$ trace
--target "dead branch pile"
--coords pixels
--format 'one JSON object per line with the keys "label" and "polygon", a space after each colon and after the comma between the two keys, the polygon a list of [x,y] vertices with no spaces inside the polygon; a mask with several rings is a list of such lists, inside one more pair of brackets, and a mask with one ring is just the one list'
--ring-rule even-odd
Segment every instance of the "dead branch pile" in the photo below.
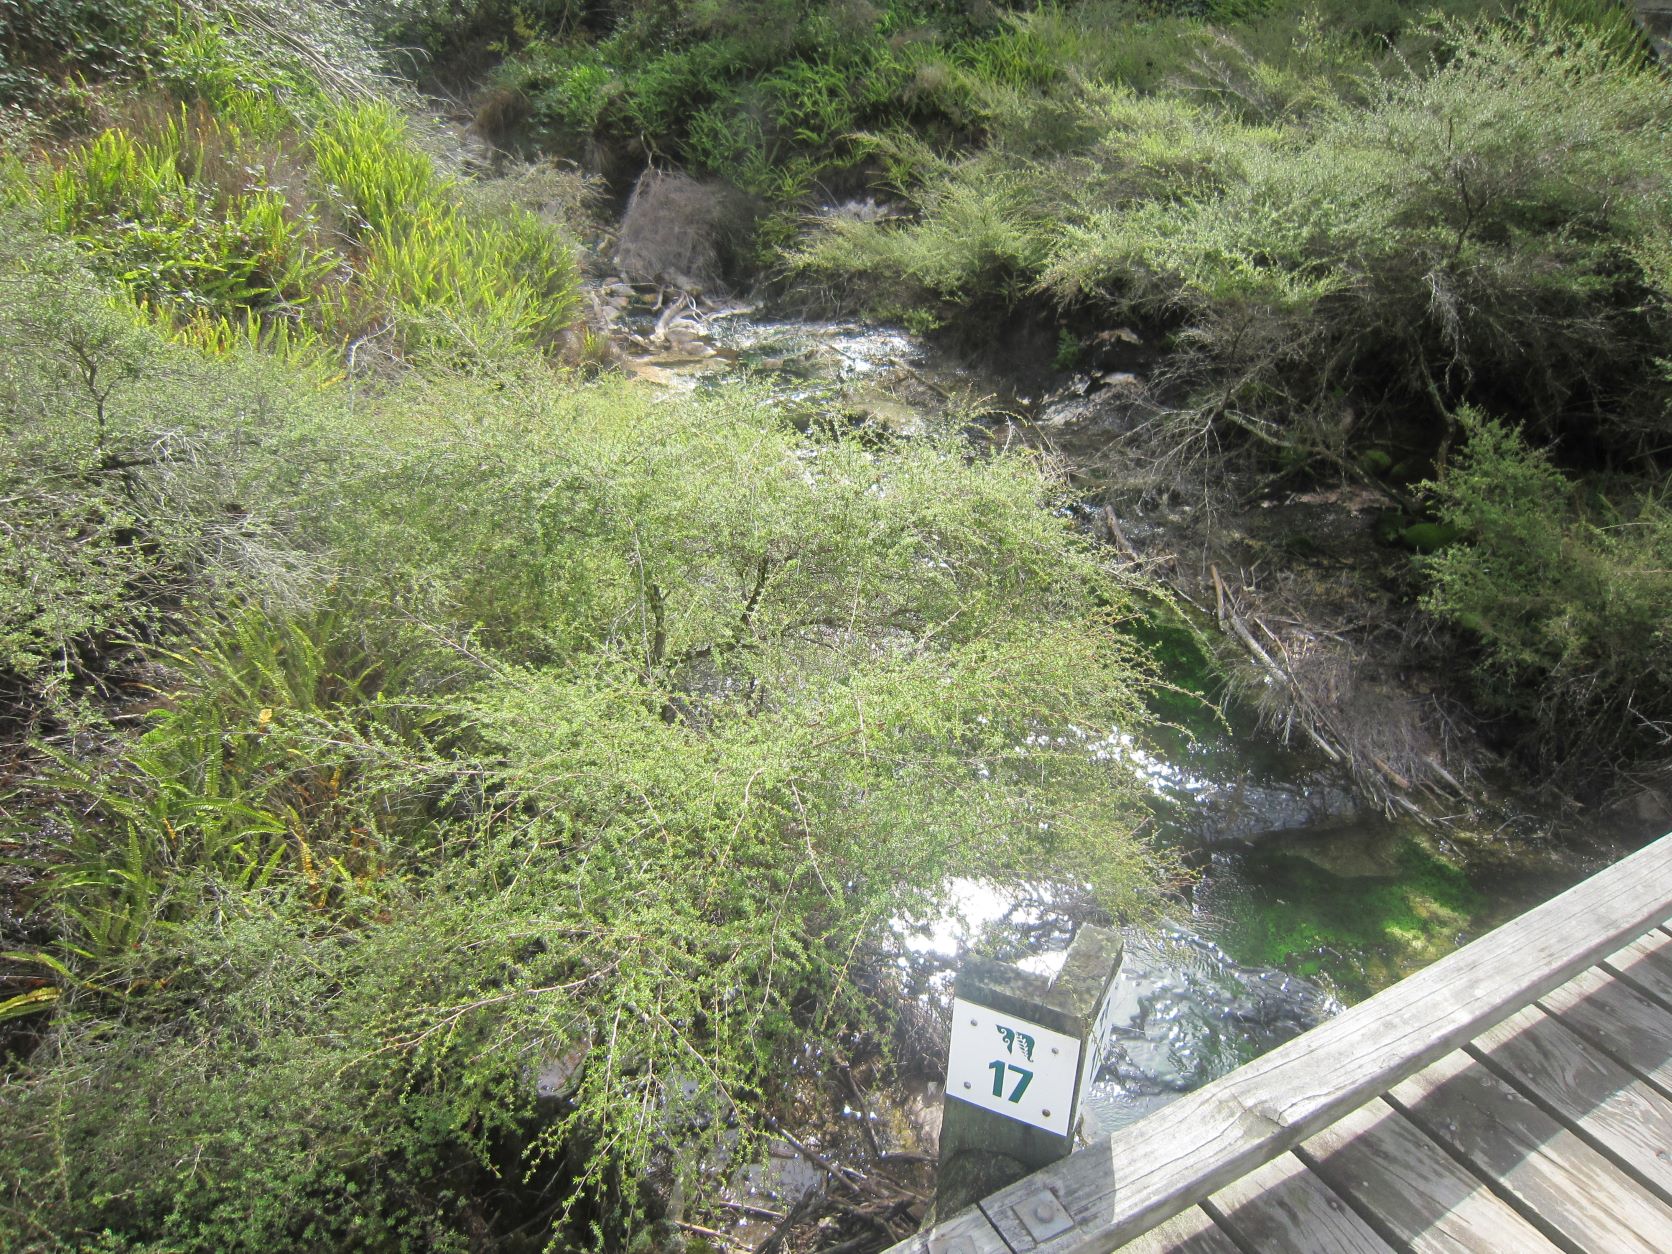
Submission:
{"label": "dead branch pile", "polygon": [[[1325,627],[1320,596],[1309,603],[1304,589],[1267,593],[1245,570],[1227,578],[1217,561],[1204,559],[1202,575],[1194,578],[1171,554],[1141,555],[1126,537],[1112,508],[1102,511],[1102,531],[1127,559],[1168,583],[1174,593],[1213,620],[1246,663],[1241,675],[1232,679],[1266,724],[1287,742],[1305,742],[1346,771],[1360,794],[1384,813],[1438,825],[1466,809],[1470,791],[1464,787],[1473,770],[1463,749],[1469,743],[1455,713],[1430,686],[1399,674],[1400,627],[1391,621]],[[1379,607],[1371,602],[1369,618],[1375,620]]]}

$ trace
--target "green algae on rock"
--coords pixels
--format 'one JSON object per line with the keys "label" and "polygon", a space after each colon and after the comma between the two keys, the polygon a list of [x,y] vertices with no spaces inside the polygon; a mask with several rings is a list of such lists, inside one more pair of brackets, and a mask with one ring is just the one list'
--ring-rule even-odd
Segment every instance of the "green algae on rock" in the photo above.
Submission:
{"label": "green algae on rock", "polygon": [[1357,1001],[1457,947],[1462,934],[1471,931],[1485,903],[1463,866],[1440,851],[1427,835],[1404,826],[1369,824],[1319,837],[1302,832],[1274,837],[1243,855],[1243,882],[1260,885],[1261,891],[1212,892],[1198,903],[1221,921],[1216,938],[1233,957],[1247,964],[1280,967],[1303,976],[1326,979],[1344,1000]]}

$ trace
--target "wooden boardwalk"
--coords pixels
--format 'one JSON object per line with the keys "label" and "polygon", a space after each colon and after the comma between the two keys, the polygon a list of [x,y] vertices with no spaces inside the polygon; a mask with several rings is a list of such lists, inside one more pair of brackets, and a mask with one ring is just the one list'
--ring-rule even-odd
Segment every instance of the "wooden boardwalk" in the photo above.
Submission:
{"label": "wooden boardwalk", "polygon": [[1672,1251],[1672,929],[1672,840],[1671,835],[1260,1059],[963,1211],[895,1249],[908,1254],[1012,1254],[1124,1250],[1213,1254],[1413,1250],[1646,1252]]}

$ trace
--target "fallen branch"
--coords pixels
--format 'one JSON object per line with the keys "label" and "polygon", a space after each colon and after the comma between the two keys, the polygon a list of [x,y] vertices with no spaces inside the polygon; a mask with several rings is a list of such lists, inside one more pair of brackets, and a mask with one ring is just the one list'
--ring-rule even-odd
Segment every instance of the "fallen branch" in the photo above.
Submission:
{"label": "fallen branch", "polygon": [[[1432,783],[1407,777],[1379,754],[1367,753],[1362,757],[1351,748],[1352,739],[1307,691],[1295,673],[1284,641],[1265,623],[1255,618],[1254,623],[1282,655],[1281,662],[1256,638],[1215,564],[1209,567],[1215,590],[1215,614],[1223,630],[1235,638],[1270,680],[1281,687],[1292,709],[1284,718],[1285,736],[1296,726],[1331,762],[1346,766],[1360,786],[1386,813],[1397,811],[1425,823],[1434,821],[1406,795],[1420,789],[1435,798],[1444,796]],[[1465,795],[1458,781],[1429,757],[1424,759],[1436,777],[1453,789],[1456,796]]]}
{"label": "fallen branch", "polygon": [[733,1200],[724,1200],[718,1203],[722,1208],[733,1210],[756,1217],[777,1221],[782,1221],[787,1217],[786,1213]]}
{"label": "fallen branch", "polygon": [[718,1241],[728,1246],[754,1254],[754,1247],[739,1241],[725,1233],[680,1219],[675,1225],[681,1230],[713,1240]]}
{"label": "fallen branch", "polygon": [[877,1186],[860,1172],[836,1163],[802,1142],[785,1129],[775,1120],[771,1120],[770,1125],[776,1134],[810,1162],[824,1170],[830,1177],[856,1193],[877,1192]]}

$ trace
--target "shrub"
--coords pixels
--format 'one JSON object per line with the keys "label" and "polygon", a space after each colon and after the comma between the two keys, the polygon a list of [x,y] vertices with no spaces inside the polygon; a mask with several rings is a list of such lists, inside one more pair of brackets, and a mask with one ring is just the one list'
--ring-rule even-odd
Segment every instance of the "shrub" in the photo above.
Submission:
{"label": "shrub", "polygon": [[1316,408],[1320,394],[1293,388],[1297,376],[1326,389],[1343,366],[1366,384],[1393,384],[1406,396],[1475,394],[1513,398],[1549,434],[1576,403],[1629,412],[1663,328],[1641,318],[1641,278],[1618,264],[1634,239],[1661,233],[1666,169],[1657,135],[1672,99],[1659,76],[1626,71],[1609,47],[1574,30],[1560,43],[1531,26],[1480,28],[1459,36],[1451,59],[1425,76],[1393,80],[1362,110],[1342,107],[1304,134],[1247,143],[1223,190],[1174,206],[1152,198],[1128,213],[1101,211],[1070,231],[1043,280],[1062,295],[1116,287],[1154,308],[1179,308],[1208,355],[1240,381],[1224,398],[1233,407],[1275,398]]}
{"label": "shrub", "polygon": [[214,371],[197,356],[169,356],[131,305],[116,305],[59,246],[15,217],[8,218],[0,256],[0,340],[4,443],[0,447],[0,489],[10,501],[4,543],[4,629],[0,633],[0,669],[8,714],[28,720],[43,691],[64,693],[90,666],[96,674],[119,641],[149,632],[192,586],[229,594],[247,577],[259,577],[266,597],[285,604],[306,598],[307,568],[271,542],[270,518],[247,500],[241,478],[247,464],[239,449],[269,421],[289,412],[301,393],[249,360]]}
{"label": "shrub", "polygon": [[49,104],[58,84],[78,74],[129,76],[144,72],[156,50],[153,32],[164,23],[166,6],[155,0],[14,0],[0,6],[0,102],[23,106]]}
{"label": "shrub", "polygon": [[1514,23],[1436,26],[1446,55],[1339,98],[1328,92],[1302,115],[1261,120],[1213,104],[1092,85],[1081,90],[1073,124],[1035,134],[1059,113],[1048,103],[1023,111],[1030,122],[968,159],[940,162],[918,196],[925,215],[916,223],[835,223],[797,258],[809,275],[905,274],[942,301],[973,302],[1040,291],[1062,302],[1162,321],[1187,351],[1200,406],[1249,442],[1336,457],[1368,408],[1379,418],[1427,412],[1431,448],[1449,437],[1448,408],[1467,398],[1515,408],[1543,438],[1597,430],[1611,446],[1634,453],[1663,428],[1664,388],[1653,361],[1670,347],[1655,271],[1635,263],[1666,237],[1669,167],[1660,137],[1672,100],[1663,76],[1639,69],[1611,40],[1540,10]]}
{"label": "shrub", "polygon": [[1481,642],[1480,692],[1483,703],[1512,717],[1511,738],[1552,763],[1574,769],[1627,764],[1650,752],[1662,752],[1672,729],[1672,643],[1664,610],[1672,597],[1672,512],[1657,495],[1603,494],[1585,489],[1556,470],[1548,453],[1531,449],[1522,433],[1470,409],[1459,414],[1468,442],[1443,476],[1429,486],[1441,516],[1468,538],[1421,561],[1432,584],[1424,604]]}
{"label": "shrub", "polygon": [[[145,721],[49,745],[51,765],[6,804],[35,817],[41,870],[21,991],[0,996],[0,1014],[31,1026],[2,1095],[0,1240],[44,1245],[106,1230],[131,1246],[295,1249],[379,1243],[461,1248],[530,1227],[551,1240],[620,1244],[645,1220],[651,1167],[679,1174],[700,1207],[788,1104],[794,1058],[886,1024],[894,921],[926,906],[949,874],[1010,875],[1085,882],[1124,917],[1146,911],[1161,862],[1142,842],[1129,768],[1089,751],[1102,729],[1139,726],[1145,663],[1120,630],[1129,595],[1057,511],[1061,483],[1027,453],[976,459],[955,436],[887,448],[790,426],[747,388],[670,401],[618,380],[581,387],[547,369],[405,379],[379,390],[320,389],[267,363],[168,346],[120,312],[37,277],[0,301],[17,461],[53,470],[84,442],[134,458],[131,498],[146,505],[135,542],[172,581],[153,603]],[[37,333],[45,321],[121,331],[120,386],[89,404],[72,335]],[[542,1109],[533,1078],[561,1058],[576,1064]]]}

